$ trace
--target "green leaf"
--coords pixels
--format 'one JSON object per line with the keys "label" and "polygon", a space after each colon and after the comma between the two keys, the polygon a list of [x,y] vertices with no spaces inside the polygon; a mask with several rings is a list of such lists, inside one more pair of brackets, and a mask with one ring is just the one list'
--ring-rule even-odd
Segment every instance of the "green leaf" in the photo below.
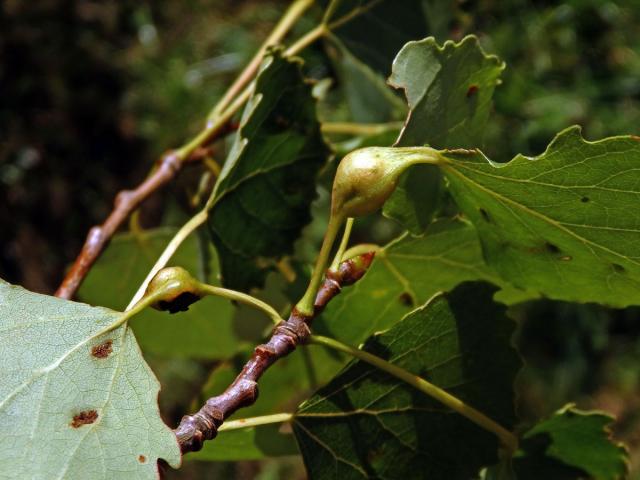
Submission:
{"label": "green leaf", "polygon": [[354,285],[347,288],[327,306],[326,310],[314,323],[314,330],[353,344],[358,344],[374,332],[388,328],[418,305],[422,304],[438,292],[450,290],[464,281],[485,280],[503,286],[508,290],[498,293],[498,300],[512,304],[530,297],[531,295],[507,286],[483,261],[479,242],[473,225],[461,219],[448,220],[440,220],[432,224],[422,237],[403,236],[388,245],[376,254],[376,258],[366,275]]}
{"label": "green leaf", "polygon": [[434,148],[471,148],[480,146],[490,111],[493,93],[505,65],[495,55],[487,55],[480,46],[475,36],[468,36],[458,43],[447,41],[440,47],[433,37],[410,42],[401,49],[393,63],[393,71],[388,80],[393,87],[403,89],[410,109],[409,116],[397,142],[398,146],[430,145]]}
{"label": "green leaf", "polygon": [[582,411],[568,405],[556,413],[550,418],[540,422],[523,435],[519,450],[513,459],[513,467],[519,480],[536,480],[542,478],[553,480],[578,480],[586,477],[598,480],[614,480],[624,478],[627,472],[628,453],[624,447],[611,441],[609,427],[613,420],[610,416],[597,412]]}
{"label": "green leaf", "polygon": [[[360,59],[373,70],[386,76],[389,72],[391,63],[398,50],[407,42],[416,38],[424,37],[430,27],[428,20],[425,13],[423,0],[407,0],[400,2],[389,0],[344,0],[336,2],[338,6],[325,20],[334,35],[340,39],[353,55]],[[374,28],[376,35],[371,35]]]}
{"label": "green leaf", "polygon": [[[393,63],[393,71],[389,79],[391,86],[403,89],[411,111],[395,146],[408,146],[429,145],[435,148],[472,148],[481,146],[491,107],[491,98],[505,65],[495,56],[485,54],[475,36],[467,36],[459,43],[448,41],[440,47],[433,37],[407,43],[398,54]],[[394,193],[384,207],[385,216],[397,220],[414,234],[422,233],[431,220],[438,206],[441,193],[441,181],[440,174],[436,167],[424,165],[406,172]]]}
{"label": "green leaf", "polygon": [[213,461],[229,461],[258,460],[268,457],[278,457],[292,455],[298,455],[299,451],[294,436],[289,432],[280,432],[282,425],[267,425],[220,432],[214,440],[206,442],[201,451],[189,455],[188,460]]}
{"label": "green leaf", "polygon": [[[433,479],[470,479],[485,465],[497,461],[498,442],[495,436],[399,380],[360,361],[353,361],[328,385],[299,407],[293,426],[311,479],[351,479],[370,478],[403,479],[419,477]],[[467,283],[448,294],[436,296],[424,306],[406,316],[387,332],[370,337],[364,349],[432,382],[495,420],[507,429],[515,423],[513,381],[520,364],[519,358],[509,342],[515,325],[504,314],[504,309],[491,301],[495,289],[487,284]]]}
{"label": "green leaf", "polygon": [[640,215],[635,207],[640,199],[640,184],[637,173],[640,162],[640,143],[636,137],[614,137],[595,142],[587,142],[582,138],[579,127],[572,127],[559,134],[542,155],[533,158],[518,156],[505,165],[492,163],[478,151],[446,152],[442,169],[449,182],[452,194],[461,209],[476,226],[487,262],[504,278],[515,285],[533,290],[553,299],[581,302],[598,302],[618,307],[640,303],[640,258],[637,253],[640,242]]}
{"label": "green leaf", "polygon": [[[148,308],[136,316],[132,326],[143,351],[159,355],[198,358],[225,358],[237,352],[241,343],[235,331],[233,319],[235,308],[228,300],[217,297],[208,297],[190,306],[188,311],[172,315]],[[101,305],[117,310],[123,309],[176,231],[173,227],[144,231],[137,237],[131,234],[116,235],[83,283],[78,295],[81,300],[96,305]],[[208,238],[202,239],[196,234],[188,237],[169,262],[169,266],[181,266],[202,280],[214,284],[219,284],[218,276],[217,257],[214,249],[208,245]]]}
{"label": "green leaf", "polygon": [[180,452],[174,433],[161,421],[157,403],[159,384],[142,357],[134,336],[126,323],[117,326],[123,314],[109,310],[33,293],[0,281],[0,359],[4,372],[0,377],[0,476],[15,478],[50,479],[55,478],[128,479],[158,479],[157,460],[161,458],[176,468],[180,463]]}
{"label": "green leaf", "polygon": [[431,222],[439,207],[443,194],[441,174],[436,167],[429,165],[417,165],[402,174],[395,190],[383,206],[383,215],[398,222],[410,232],[415,235],[423,233]]}
{"label": "green leaf", "polygon": [[367,65],[363,63],[351,53],[337,37],[330,35],[326,38],[328,56],[333,62],[343,90],[345,99],[350,111],[352,121],[367,123],[383,122],[393,120],[400,120],[407,110],[402,101],[386,83],[383,76],[373,70]]}
{"label": "green leaf", "polygon": [[[351,119],[358,122],[369,123],[382,122],[401,118],[406,113],[406,108],[402,101],[384,81],[389,74],[392,61],[399,49],[407,42],[434,32],[432,25],[439,24],[438,16],[432,8],[428,15],[424,0],[405,0],[401,2],[389,0],[351,0],[337,2],[338,6],[326,20],[332,33],[326,37],[329,56],[333,63],[344,92],[345,99],[351,111]],[[440,1],[436,3],[452,3]]]}
{"label": "green leaf", "polygon": [[223,283],[227,287],[245,291],[263,284],[268,268],[269,262],[291,252],[302,229],[310,220],[310,205],[315,196],[315,177],[327,158],[328,150],[322,138],[310,86],[303,77],[298,60],[284,59],[279,51],[272,51],[264,61],[257,79],[254,93],[246,106],[236,138],[208,204],[211,210],[208,224],[220,258]]}

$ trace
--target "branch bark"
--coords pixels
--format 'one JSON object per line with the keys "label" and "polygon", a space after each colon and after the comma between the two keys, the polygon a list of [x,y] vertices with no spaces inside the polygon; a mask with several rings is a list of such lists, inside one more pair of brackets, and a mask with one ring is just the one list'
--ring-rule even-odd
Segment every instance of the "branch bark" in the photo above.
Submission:
{"label": "branch bark", "polygon": [[310,323],[325,307],[331,299],[340,293],[342,287],[353,284],[365,274],[373,259],[375,253],[369,252],[342,262],[337,271],[328,271],[324,281],[316,296],[313,314],[309,316],[302,315],[294,308],[288,320],[280,322],[274,329],[268,342],[256,347],[252,356],[230,386],[220,395],[210,398],[200,410],[192,415],[184,416],[175,431],[180,446],[183,453],[200,450],[205,440],[214,438],[223,422],[238,409],[252,405],[258,397],[258,380],[269,367],[279,359],[289,354],[299,345],[306,343],[310,335]]}
{"label": "branch bark", "polygon": [[[116,196],[113,209],[103,224],[91,227],[81,251],[56,292],[55,296],[66,299],[72,299],[91,268],[118,229],[135,209],[148,197],[175,178],[177,174],[186,163],[202,160],[208,154],[208,148],[200,147],[187,156],[180,155],[178,151],[171,151],[161,157],[156,168],[142,183],[132,190],[122,190]],[[230,131],[230,126],[218,132],[220,136]]]}

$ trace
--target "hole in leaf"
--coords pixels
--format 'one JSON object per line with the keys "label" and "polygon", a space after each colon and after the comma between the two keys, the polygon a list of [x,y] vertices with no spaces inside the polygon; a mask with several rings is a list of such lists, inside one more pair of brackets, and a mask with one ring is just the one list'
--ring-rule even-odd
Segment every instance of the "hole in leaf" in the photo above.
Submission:
{"label": "hole in leaf", "polygon": [[398,299],[400,302],[402,304],[409,307],[413,307],[414,303],[412,298],[410,294],[406,292],[403,292],[403,293],[399,295]]}
{"label": "hole in leaf", "polygon": [[479,89],[478,85],[470,85],[467,91],[466,96],[468,98],[476,94]]}
{"label": "hole in leaf", "polygon": [[582,204],[583,203],[586,203],[590,201],[589,197],[585,196],[584,195],[581,199]]}
{"label": "hole in leaf", "polygon": [[545,242],[544,246],[546,251],[549,253],[556,255],[560,253],[561,253],[561,251],[559,247],[549,242]]}
{"label": "hole in leaf", "polygon": [[479,212],[484,220],[489,223],[493,223],[492,222],[491,218],[486,210],[480,207]]}
{"label": "hole in leaf", "polygon": [[626,268],[621,265],[616,263],[612,263],[611,265],[615,273],[622,274],[626,273]]}
{"label": "hole in leaf", "polygon": [[74,416],[72,422],[70,423],[71,427],[76,428],[86,425],[94,423],[98,418],[98,414],[96,410],[89,410],[87,411],[83,411],[75,415]]}
{"label": "hole in leaf", "polygon": [[111,354],[112,350],[112,340],[108,340],[91,348],[91,355],[97,358],[102,359],[107,358]]}

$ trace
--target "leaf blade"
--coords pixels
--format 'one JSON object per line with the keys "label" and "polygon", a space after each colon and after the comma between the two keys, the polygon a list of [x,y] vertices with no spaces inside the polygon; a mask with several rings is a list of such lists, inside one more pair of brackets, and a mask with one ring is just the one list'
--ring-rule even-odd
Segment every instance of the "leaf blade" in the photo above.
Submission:
{"label": "leaf blade", "polygon": [[[482,145],[483,134],[490,112],[492,96],[505,65],[495,56],[486,54],[474,36],[468,36],[458,43],[447,41],[441,47],[433,37],[407,43],[399,52],[394,60],[392,73],[388,81],[394,87],[403,90],[410,109],[408,117],[395,145],[400,146],[430,145],[435,148],[472,148]],[[436,167],[424,165],[406,172],[392,196],[385,204],[383,214],[399,222],[414,234],[422,234],[439,206],[442,177]]]}
{"label": "leaf blade", "polygon": [[311,87],[302,76],[299,61],[284,58],[280,51],[274,50],[266,57],[256,81],[255,91],[245,108],[236,138],[207,206],[210,210],[208,225],[215,245],[220,255],[222,280],[225,286],[244,291],[263,284],[268,268],[263,265],[290,252],[303,227],[310,221],[310,205],[315,196],[315,177],[328,156],[328,149],[324,143],[316,116]]}
{"label": "leaf blade", "polygon": [[624,447],[611,441],[609,427],[614,418],[599,412],[578,410],[572,405],[566,405],[549,418],[541,421],[523,435],[521,446],[514,459],[513,467],[519,478],[524,480],[541,477],[575,479],[584,478],[585,475],[602,480],[615,480],[624,477],[628,469],[628,453]]}
{"label": "leaf blade", "polygon": [[280,432],[280,425],[267,425],[220,432],[213,442],[206,442],[202,450],[190,456],[190,460],[207,461],[233,461],[254,460],[295,455],[299,454],[297,445],[292,434]]}
{"label": "leaf blade", "polygon": [[553,299],[583,302],[592,301],[622,307],[640,302],[640,262],[634,252],[640,237],[640,219],[629,206],[638,201],[640,191],[634,183],[634,172],[640,159],[640,144],[632,137],[614,137],[596,142],[588,142],[582,137],[579,127],[572,127],[560,133],[543,154],[533,158],[518,156],[506,164],[492,163],[478,151],[447,152],[443,170],[449,182],[452,195],[462,210],[477,228],[486,260],[501,276],[517,285],[537,291]]}
{"label": "leaf blade", "polygon": [[314,323],[314,329],[320,333],[337,338],[347,343],[358,344],[374,332],[388,328],[418,305],[425,302],[438,292],[450,290],[464,281],[483,280],[503,286],[503,290],[497,294],[501,302],[514,303],[531,297],[531,293],[517,290],[507,284],[484,262],[479,241],[473,225],[462,219],[442,219],[432,223],[422,237],[405,235],[386,246],[378,254],[366,275],[353,286],[346,289],[328,305],[326,309]]}
{"label": "leaf blade", "polygon": [[[326,387],[300,406],[295,418],[294,427],[311,478],[412,478],[418,470],[424,478],[470,478],[483,465],[497,458],[497,439],[463,417],[451,413],[447,408],[387,374],[357,360],[350,364]],[[512,381],[521,364],[510,342],[514,324],[504,316],[504,309],[491,301],[494,288],[484,284],[464,284],[449,294],[435,297],[424,306],[410,313],[388,331],[370,338],[364,349],[430,381],[487,414],[507,428],[511,428],[515,421]]]}
{"label": "leaf blade", "polygon": [[22,478],[112,478],[116,471],[119,478],[157,478],[157,459],[163,458],[176,468],[180,463],[180,451],[174,434],[161,420],[157,405],[159,384],[143,359],[134,336],[126,324],[119,325],[121,313],[33,293],[0,281],[0,361],[9,366],[9,372],[0,379],[0,422],[4,434],[0,440],[0,471]]}

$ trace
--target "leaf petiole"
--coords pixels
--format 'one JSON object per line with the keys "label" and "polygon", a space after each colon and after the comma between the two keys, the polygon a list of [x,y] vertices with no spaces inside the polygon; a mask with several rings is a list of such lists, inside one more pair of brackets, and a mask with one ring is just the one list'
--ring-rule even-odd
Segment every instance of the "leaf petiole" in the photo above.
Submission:
{"label": "leaf petiole", "polygon": [[261,311],[267,315],[272,320],[275,325],[284,320],[273,307],[265,302],[257,298],[245,293],[233,290],[201,283],[199,283],[200,292],[210,295],[218,296],[242,303]]}
{"label": "leaf petiole", "polygon": [[266,39],[254,56],[226,92],[223,97],[212,110],[208,116],[208,120],[213,120],[222,113],[233,99],[253,77],[258,69],[265,53],[269,47],[278,44],[287,34],[308,8],[312,5],[314,0],[297,0],[293,2]]}
{"label": "leaf petiole", "polygon": [[223,423],[218,430],[219,432],[259,426],[277,423],[289,422],[294,418],[294,414],[290,413],[281,413],[275,414],[252,417],[230,421]]}
{"label": "leaf petiole", "polygon": [[321,126],[322,132],[326,134],[345,135],[375,135],[395,131],[399,131],[403,126],[402,122],[394,122],[374,124],[343,122],[324,122]]}
{"label": "leaf petiole", "polygon": [[159,300],[165,293],[163,290],[158,290],[140,300],[131,308],[122,312],[121,316],[112,324],[106,327],[92,337],[96,338],[103,334],[116,329],[125,323],[139,313]]}
{"label": "leaf petiole", "polygon": [[303,297],[297,304],[295,308],[301,314],[305,316],[312,316],[314,309],[314,302],[328,262],[331,250],[340,228],[344,220],[344,216],[336,213],[332,211],[325,234],[322,245],[315,264],[310,281]]}
{"label": "leaf petiole", "polygon": [[[242,303],[265,313],[276,324],[280,323],[283,319],[272,306],[246,293],[206,284],[197,280],[185,269],[181,267],[168,267],[161,270],[153,277],[149,283],[142,301],[131,310],[139,309],[138,305],[144,303],[160,310],[167,310],[172,313],[186,310],[189,305],[208,295],[218,296]],[[153,300],[148,301],[149,297]]]}
{"label": "leaf petiole", "polygon": [[330,269],[332,271],[337,271],[338,268],[341,262],[348,244],[352,228],[354,221],[354,217],[349,217],[346,221],[342,239],[338,249],[331,264]]}
{"label": "leaf petiole", "polygon": [[482,428],[495,434],[511,455],[518,449],[518,440],[515,435],[481,412],[466,404],[461,400],[420,377],[377,356],[367,352],[350,346],[331,338],[315,335],[309,337],[309,343],[328,347],[355,357],[403,381],[455,411]]}

